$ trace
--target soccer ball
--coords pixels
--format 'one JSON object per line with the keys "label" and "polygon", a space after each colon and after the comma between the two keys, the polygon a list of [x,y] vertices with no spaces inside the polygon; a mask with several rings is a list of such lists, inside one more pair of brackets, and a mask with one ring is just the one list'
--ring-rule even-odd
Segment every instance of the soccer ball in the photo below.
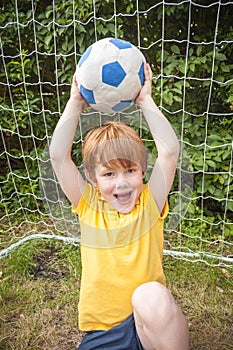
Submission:
{"label": "soccer ball", "polygon": [[81,94],[88,104],[94,109],[104,113],[113,113],[122,111],[131,106],[138,95],[144,82],[144,69],[145,57],[137,47],[126,41],[113,38],[106,38],[96,42],[87,49],[81,57],[77,66],[76,75],[79,89]]}

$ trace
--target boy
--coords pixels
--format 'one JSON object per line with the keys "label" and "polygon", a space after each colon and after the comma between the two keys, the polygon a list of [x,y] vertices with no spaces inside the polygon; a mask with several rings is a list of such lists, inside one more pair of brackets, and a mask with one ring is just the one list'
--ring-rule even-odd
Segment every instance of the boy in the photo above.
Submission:
{"label": "boy", "polygon": [[69,100],[54,132],[50,148],[51,159],[55,173],[64,192],[72,204],[72,210],[79,215],[81,231],[82,276],[79,306],[79,321],[80,329],[87,332],[78,350],[106,349],[111,350],[141,349],[150,350],[187,350],[189,341],[186,320],[166,287],[162,266],[163,234],[163,222],[168,212],[167,197],[173,182],[179,151],[179,142],[169,122],[156,106],[151,96],[152,74],[149,64],[144,64],[145,82],[138,97],[135,102],[142,110],[147,121],[158,151],[158,156],[147,185],[142,184],[148,162],[145,148],[137,133],[125,124],[110,122],[89,132],[84,141],[82,152],[84,170],[88,183],[83,179],[71,157],[71,147],[81,112],[87,105],[80,94],[74,76]]}

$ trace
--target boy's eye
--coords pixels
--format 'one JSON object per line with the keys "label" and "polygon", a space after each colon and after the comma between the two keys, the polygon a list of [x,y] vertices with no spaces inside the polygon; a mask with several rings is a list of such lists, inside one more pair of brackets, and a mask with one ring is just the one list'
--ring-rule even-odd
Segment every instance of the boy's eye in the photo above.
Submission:
{"label": "boy's eye", "polygon": [[136,169],[134,168],[129,168],[131,169],[127,169],[127,173],[131,174],[132,173],[136,171]]}
{"label": "boy's eye", "polygon": [[113,172],[108,172],[104,173],[105,178],[106,177],[110,177],[113,176]]}

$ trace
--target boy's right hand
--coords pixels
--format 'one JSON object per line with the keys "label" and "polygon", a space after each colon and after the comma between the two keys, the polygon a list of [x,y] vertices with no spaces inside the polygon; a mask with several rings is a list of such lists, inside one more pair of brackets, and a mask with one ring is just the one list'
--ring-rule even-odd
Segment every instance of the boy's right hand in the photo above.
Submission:
{"label": "boy's right hand", "polygon": [[89,107],[88,103],[85,100],[80,93],[78,86],[77,80],[76,78],[76,74],[73,75],[72,83],[71,87],[70,98],[75,100],[78,104],[80,104],[81,109],[83,110],[88,107]]}

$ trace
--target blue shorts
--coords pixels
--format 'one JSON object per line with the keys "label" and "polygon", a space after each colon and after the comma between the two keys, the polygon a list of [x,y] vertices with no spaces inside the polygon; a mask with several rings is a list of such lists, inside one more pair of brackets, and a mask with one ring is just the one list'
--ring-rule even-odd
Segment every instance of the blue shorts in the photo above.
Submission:
{"label": "blue shorts", "polygon": [[112,328],[106,331],[99,330],[93,331],[88,332],[84,337],[80,345],[76,350],[143,350],[139,339],[136,331],[134,319],[133,314],[124,321],[119,325]]}

